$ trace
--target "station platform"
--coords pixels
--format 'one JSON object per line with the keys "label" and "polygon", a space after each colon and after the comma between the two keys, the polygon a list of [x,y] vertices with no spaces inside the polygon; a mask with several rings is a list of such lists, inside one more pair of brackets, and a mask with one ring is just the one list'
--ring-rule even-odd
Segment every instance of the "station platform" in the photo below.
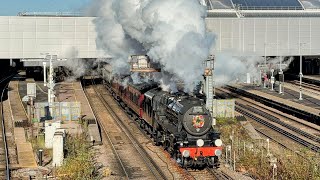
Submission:
{"label": "station platform", "polygon": [[[79,102],[81,109],[81,116],[82,120],[88,122],[88,134],[89,132],[88,140],[96,144],[102,144],[101,137],[99,131],[97,122],[89,104],[84,93],[80,82],[62,82],[56,83],[55,88],[55,102]],[[35,103],[40,102],[48,102],[48,92],[47,94],[48,89],[42,81],[35,81],[32,79],[26,79],[26,81],[20,81],[19,88],[20,93],[22,97],[27,95],[27,83],[36,83],[37,87],[37,96],[34,101]],[[66,129],[67,132],[71,134],[77,134],[83,132],[83,130],[78,122],[79,121],[65,121],[61,124],[61,128]],[[25,109],[27,109],[27,105],[25,102],[24,105]]]}
{"label": "station platform", "polygon": [[[303,96],[303,100],[299,100],[299,92],[288,88],[285,88],[283,94],[279,94],[278,90],[276,87],[274,91],[269,90],[271,89],[269,88],[262,88],[257,86],[245,84],[235,84],[237,85],[232,85],[232,87],[243,90],[248,93],[255,95],[262,98],[270,100],[279,104],[283,106],[283,107],[287,106],[298,111],[305,112],[311,115],[313,119],[310,120],[319,120],[320,118],[320,100],[317,98],[312,97],[304,94]],[[317,125],[320,122],[316,122]],[[310,119],[306,119],[304,120],[308,120]]]}
{"label": "station platform", "polygon": [[28,120],[26,112],[21,101],[20,95],[19,92],[19,80],[14,80],[9,83],[8,99],[9,99],[10,106],[10,110],[12,115],[12,119],[14,123],[14,133],[16,148],[17,146],[18,166],[21,168],[36,168],[37,166],[31,143],[27,141],[26,137],[26,133],[24,128],[23,126],[28,124]]}
{"label": "station platform", "polygon": [[316,85],[320,86],[320,75],[304,75],[302,79],[304,81],[308,83],[316,84]]}
{"label": "station platform", "polygon": [[261,137],[255,129],[251,124],[249,121],[240,121],[240,124],[243,125],[241,126],[245,128],[248,134],[251,138],[252,139],[257,140],[262,139]]}
{"label": "station platform", "polygon": [[316,80],[320,81],[320,75],[304,75],[303,78],[305,79],[309,79]]}
{"label": "station platform", "polygon": [[[315,91],[317,90],[310,89],[303,87],[302,86],[303,93],[302,91],[304,97],[306,94],[307,98],[308,96],[318,100],[320,100],[320,91]],[[299,85],[290,83],[284,83],[284,87],[286,92],[287,90],[285,89],[288,89],[297,92],[295,93],[299,93],[299,87],[300,89]]]}
{"label": "station platform", "polygon": [[82,119],[88,122],[88,132],[90,136],[88,138],[89,141],[93,143],[93,145],[102,144],[102,140],[100,134],[100,132],[98,126],[97,121],[94,115],[88,100],[83,90],[82,86],[80,82],[73,82],[72,84],[76,100],[80,102],[81,104],[81,111]]}

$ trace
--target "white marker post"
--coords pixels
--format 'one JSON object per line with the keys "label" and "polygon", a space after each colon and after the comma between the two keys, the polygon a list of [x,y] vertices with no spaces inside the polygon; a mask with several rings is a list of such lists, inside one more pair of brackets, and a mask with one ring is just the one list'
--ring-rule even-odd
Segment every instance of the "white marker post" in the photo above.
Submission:
{"label": "white marker post", "polygon": [[271,71],[271,90],[274,91],[274,76],[273,72],[274,74],[274,69],[269,70]]}
{"label": "white marker post", "polygon": [[267,156],[271,155],[270,154],[269,147],[269,139],[266,139],[267,143]]}
{"label": "white marker post", "polygon": [[302,76],[303,78],[302,69],[302,56],[300,53],[300,71],[299,76],[300,80],[299,95],[299,100],[303,100],[302,95]]}
{"label": "white marker post", "polygon": [[46,71],[46,62],[43,62],[43,67],[44,81],[44,86],[47,86]]}

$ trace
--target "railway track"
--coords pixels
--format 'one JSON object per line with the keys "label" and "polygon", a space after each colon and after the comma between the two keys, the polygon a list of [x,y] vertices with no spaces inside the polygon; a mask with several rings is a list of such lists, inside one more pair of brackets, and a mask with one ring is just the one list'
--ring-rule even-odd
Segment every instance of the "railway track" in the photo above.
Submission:
{"label": "railway track", "polygon": [[[308,89],[311,89],[317,92],[320,92],[320,86],[317,85],[304,82],[303,83],[302,81],[301,86]],[[292,80],[294,81],[289,81],[289,83],[291,83],[295,85],[300,86],[300,81],[296,80]]]}
{"label": "railway track", "polygon": [[[260,107],[258,108],[263,109],[267,112],[270,112],[267,114],[273,113],[271,114],[276,114],[276,115],[289,121],[292,122],[296,123],[305,127],[309,129],[311,129],[320,134],[320,128],[318,128],[312,124],[313,125],[311,125],[307,123],[303,120],[297,119],[298,118],[293,118],[284,114],[284,113],[278,110],[271,108],[266,109],[266,107],[264,105],[256,103],[257,102],[251,102],[247,100],[244,98],[239,98],[242,100],[249,103],[254,105],[256,107]],[[314,137],[318,137],[320,136],[316,136]],[[280,119],[278,118],[277,118],[278,120]]]}
{"label": "railway track", "polygon": [[[182,179],[215,179],[228,179],[230,180],[234,178],[232,178],[226,174],[221,171],[217,169],[213,169],[207,168],[201,171],[197,170],[189,170],[191,169],[185,170],[181,169],[178,164],[174,163],[175,167],[176,166],[178,174],[182,173],[182,175],[184,178]],[[152,142],[153,141],[151,137],[146,134],[144,129],[143,129],[139,126],[137,126],[144,136],[144,137]],[[128,118],[130,119],[132,118],[129,114],[125,113]],[[127,110],[121,106],[120,106],[120,102],[118,107],[122,107],[123,111]],[[110,92],[109,91],[108,88],[105,87],[106,91]],[[124,124],[121,125],[126,128],[126,125]],[[174,176],[171,172],[171,175],[174,179]],[[183,173],[184,171],[186,174]]]}
{"label": "railway track", "polygon": [[270,114],[260,110],[255,107],[254,107],[251,105],[245,105],[237,103],[238,105],[255,113],[261,116],[266,118],[267,119],[291,130],[313,141],[320,143],[320,138],[311,134],[308,133],[300,129],[293,126],[282,121],[278,118]]}
{"label": "railway track", "polygon": [[220,88],[218,88],[217,91],[220,91],[229,95],[234,98],[235,97],[239,98],[241,100],[246,102],[247,103],[254,105],[256,107],[260,107],[258,108],[263,109],[268,112],[276,115],[285,119],[293,122],[304,126],[315,131],[320,134],[320,128],[316,128],[313,124],[307,123],[303,120],[297,119],[298,118],[293,118],[280,111],[273,108],[266,108],[265,105],[263,105],[255,101],[250,99],[250,101],[245,97],[240,95],[240,96],[228,90]]}
{"label": "railway track", "polygon": [[[106,117],[103,119],[97,114],[106,113],[98,109],[93,108],[94,112],[98,118],[99,123],[106,134],[108,139],[108,143],[110,144],[115,155],[118,163],[122,170],[123,175],[128,179],[145,177],[156,179],[166,179],[166,177],[162,171],[148,154],[139,143],[139,142],[131,132],[125,124],[117,114],[111,107],[110,105],[95,86],[93,80],[91,88],[85,88],[85,92],[89,99],[90,104],[94,107],[98,105],[102,108],[106,109],[110,117]],[[106,125],[105,118],[112,118],[112,121],[108,121],[109,125]],[[135,174],[138,172],[134,169],[139,169],[143,170],[138,173],[145,173],[143,174]],[[91,90],[91,93],[87,92]]]}
{"label": "railway track", "polygon": [[[289,132],[278,126],[279,125],[284,127],[298,134],[315,142],[320,143],[320,138],[317,136],[313,135],[293,126],[282,121],[277,117],[271,114],[261,110],[255,107],[257,105],[243,98],[240,98],[241,100],[246,102],[250,105],[246,105],[238,102],[236,104],[236,110],[241,113],[266,126],[287,137],[312,150],[316,152],[320,152],[320,147],[301,138]],[[273,123],[271,123],[265,120],[254,115],[255,114],[256,114],[264,118],[269,120]],[[272,112],[276,114],[284,117],[281,113]],[[229,94],[234,96],[233,92]],[[218,89],[224,92],[229,93],[220,89]],[[277,125],[272,124],[276,123]]]}
{"label": "railway track", "polygon": [[2,88],[0,100],[0,107],[1,125],[0,123],[1,129],[1,143],[0,147],[1,151],[0,156],[0,165],[2,166],[0,172],[0,176],[1,178],[9,180],[10,178],[10,174],[9,163],[10,165],[9,156],[9,149],[7,137],[6,132],[6,125],[4,113],[4,102],[3,104],[5,92],[6,91],[9,84],[9,82],[8,82],[15,74],[16,73],[11,73],[11,74],[5,77],[0,80],[0,84],[4,84],[5,85],[0,88]]}
{"label": "railway track", "polygon": [[309,142],[289,132],[284,130],[278,126],[274,125],[271,123],[263,119],[258,117],[249,111],[242,107],[236,106],[235,110],[254,120],[277,132],[285,136],[302,145],[316,152],[320,152],[320,147]]}
{"label": "railway track", "polygon": [[275,108],[279,110],[288,114],[294,114],[295,117],[306,120],[315,124],[317,124],[320,119],[320,116],[318,115],[313,114],[295,107],[288,106],[284,104],[279,103],[276,101],[260,96],[252,94],[244,90],[231,86],[226,86],[225,89],[238,95],[236,97],[240,95],[240,96],[249,98],[253,100],[261,103],[267,106]]}
{"label": "railway track", "polygon": [[202,170],[187,170],[187,172],[193,179],[198,180],[196,179],[201,179],[210,180],[214,178],[218,180],[231,180],[235,179],[233,178],[227,174],[218,169],[208,168],[206,168]]}
{"label": "railway track", "polygon": [[[7,139],[6,134],[6,125],[4,115],[4,108],[3,104],[4,96],[6,90],[9,84],[10,83],[7,83],[2,90],[1,94],[0,105],[1,126],[1,136],[2,136],[0,145],[1,144],[0,148],[2,152],[0,154],[0,159],[1,165],[3,165],[5,166],[1,168],[0,175],[3,179],[5,179],[9,180],[10,178],[9,159],[9,151]],[[0,83],[2,83],[6,81],[12,77],[14,75],[9,75],[11,76],[6,77],[1,80],[0,79]]]}
{"label": "railway track", "polygon": [[221,180],[219,179],[224,180],[231,180],[235,179],[225,173],[216,169],[207,168],[207,172],[208,171],[213,175],[215,175],[213,176],[217,178],[215,179]]}

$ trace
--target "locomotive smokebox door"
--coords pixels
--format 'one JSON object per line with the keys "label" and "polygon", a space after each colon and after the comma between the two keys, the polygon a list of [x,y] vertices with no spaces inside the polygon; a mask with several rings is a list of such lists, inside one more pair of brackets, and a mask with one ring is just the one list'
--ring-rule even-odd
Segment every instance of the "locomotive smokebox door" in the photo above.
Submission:
{"label": "locomotive smokebox door", "polygon": [[212,125],[212,119],[210,115],[210,114],[211,113],[201,106],[194,106],[187,111],[184,116],[183,121],[184,128],[185,128],[187,132],[193,135],[198,136],[202,135],[209,131]]}

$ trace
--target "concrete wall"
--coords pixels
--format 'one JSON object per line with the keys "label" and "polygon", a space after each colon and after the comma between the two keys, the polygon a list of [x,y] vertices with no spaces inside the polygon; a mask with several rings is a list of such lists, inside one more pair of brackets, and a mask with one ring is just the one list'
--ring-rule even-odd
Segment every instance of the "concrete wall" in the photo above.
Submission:
{"label": "concrete wall", "polygon": [[46,53],[57,54],[59,58],[67,58],[73,55],[79,58],[93,58],[98,57],[101,52],[97,51],[95,40],[96,38],[95,25],[92,23],[93,17],[34,17],[12,16],[0,16],[0,59],[7,59],[11,58],[15,59],[24,58],[43,58],[44,56],[39,53]]}
{"label": "concrete wall", "polygon": [[269,56],[288,55],[299,55],[299,47],[301,53],[304,55],[320,55],[320,18],[299,18],[295,17],[293,18],[207,18],[206,20],[208,29],[216,34],[217,38],[215,49],[215,52],[228,51],[232,51],[239,52],[251,55],[264,55],[265,53]]}

